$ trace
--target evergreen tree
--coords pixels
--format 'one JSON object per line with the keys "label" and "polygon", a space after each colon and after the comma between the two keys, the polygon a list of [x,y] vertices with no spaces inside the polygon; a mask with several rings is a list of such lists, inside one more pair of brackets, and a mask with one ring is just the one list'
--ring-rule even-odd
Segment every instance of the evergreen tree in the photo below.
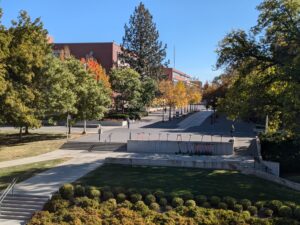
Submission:
{"label": "evergreen tree", "polygon": [[163,46],[162,42],[159,39],[159,34],[156,28],[156,24],[153,22],[153,18],[148,9],[147,10],[142,2],[135,9],[133,15],[130,16],[129,25],[125,24],[125,34],[123,38],[122,50],[122,54],[120,56],[122,62],[131,65],[129,66],[140,74],[142,79],[146,77],[150,77],[156,79],[161,75],[162,64],[166,56],[166,45]]}

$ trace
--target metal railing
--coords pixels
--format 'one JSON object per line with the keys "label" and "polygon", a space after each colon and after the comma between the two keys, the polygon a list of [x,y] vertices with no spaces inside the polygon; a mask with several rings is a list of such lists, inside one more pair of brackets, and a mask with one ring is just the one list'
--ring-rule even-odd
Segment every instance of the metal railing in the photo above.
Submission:
{"label": "metal railing", "polygon": [[3,202],[8,194],[11,192],[13,196],[13,191],[14,187],[17,182],[18,178],[14,178],[12,181],[4,191],[0,197],[0,216],[1,214],[1,210]]}

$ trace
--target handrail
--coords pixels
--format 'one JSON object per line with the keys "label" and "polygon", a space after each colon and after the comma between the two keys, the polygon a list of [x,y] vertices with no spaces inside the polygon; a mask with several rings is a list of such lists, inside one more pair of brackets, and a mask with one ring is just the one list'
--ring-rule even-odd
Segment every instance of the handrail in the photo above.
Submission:
{"label": "handrail", "polygon": [[12,181],[5,190],[0,197],[0,216],[1,214],[1,207],[4,200],[10,191],[12,191],[12,195],[13,193],[13,189],[18,179],[19,178],[14,178]]}

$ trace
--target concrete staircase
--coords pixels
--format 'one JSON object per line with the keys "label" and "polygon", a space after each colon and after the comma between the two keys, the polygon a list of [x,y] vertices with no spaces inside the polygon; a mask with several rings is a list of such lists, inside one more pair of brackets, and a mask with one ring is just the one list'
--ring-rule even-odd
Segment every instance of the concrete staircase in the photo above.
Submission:
{"label": "concrete staircase", "polygon": [[127,151],[127,145],[126,143],[122,143],[104,142],[80,142],[70,141],[63,144],[60,149],[79,150],[99,151],[115,151],[122,152]]}
{"label": "concrete staircase", "polygon": [[22,195],[17,194],[13,195],[7,195],[5,199],[2,204],[0,214],[0,219],[1,221],[6,220],[14,220],[25,221],[29,220],[35,211],[38,211],[42,209],[44,205],[48,200],[49,198],[44,196],[26,195]]}

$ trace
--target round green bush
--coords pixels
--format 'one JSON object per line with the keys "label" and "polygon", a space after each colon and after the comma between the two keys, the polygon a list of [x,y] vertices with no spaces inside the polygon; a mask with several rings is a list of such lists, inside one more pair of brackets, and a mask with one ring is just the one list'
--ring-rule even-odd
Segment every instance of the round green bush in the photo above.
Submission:
{"label": "round green bush", "polygon": [[228,207],[228,206],[225,202],[220,202],[218,205],[219,210],[220,209],[224,209],[225,211]]}
{"label": "round green bush", "polygon": [[154,196],[159,200],[162,198],[164,198],[165,194],[163,191],[159,190],[158,190],[154,192]]}
{"label": "round green bush", "polygon": [[204,202],[202,205],[202,207],[207,208],[211,208],[211,204],[208,202]]}
{"label": "round green bush", "polygon": [[256,206],[258,210],[260,210],[264,207],[265,203],[266,202],[261,201],[257,201],[254,205]]}
{"label": "round green bush", "polygon": [[210,202],[212,206],[217,207],[218,205],[221,201],[221,199],[217,196],[213,196],[210,198]]}
{"label": "round green bush", "polygon": [[105,202],[106,201],[110,199],[113,199],[114,198],[114,194],[110,191],[105,191],[107,192],[103,192],[102,198]]}
{"label": "round green bush", "polygon": [[232,197],[227,196],[223,198],[223,203],[224,201],[227,205],[229,209],[233,209],[236,203],[236,199]]}
{"label": "round green bush", "polygon": [[96,199],[91,199],[85,196],[83,197],[79,197],[75,198],[74,202],[76,206],[83,208],[89,208],[87,207],[95,208],[99,205],[99,201],[95,200]]}
{"label": "round green bush", "polygon": [[120,204],[120,207],[125,208],[131,209],[133,205],[130,201],[126,200],[124,201]]}
{"label": "round green bush", "polygon": [[296,210],[295,209],[297,206],[298,205],[294,202],[288,201],[284,201],[283,204],[290,207],[292,210]]}
{"label": "round green bush", "polygon": [[160,206],[165,207],[168,203],[167,199],[165,198],[160,198],[159,203]]}
{"label": "round green bush", "polygon": [[194,199],[194,195],[190,192],[186,192],[182,194],[178,197],[180,197],[185,201],[192,199]]}
{"label": "round green bush", "polygon": [[100,191],[96,189],[93,189],[89,191],[88,196],[89,198],[94,199],[99,198],[101,193]]}
{"label": "round green bush", "polygon": [[196,200],[197,205],[201,206],[202,205],[206,202],[207,202],[207,197],[204,195],[197,195],[195,198],[195,202]]}
{"label": "round green bush", "polygon": [[125,201],[126,199],[126,195],[123,193],[119,193],[118,195],[117,193],[116,199],[118,203],[121,203]]}
{"label": "round green bush", "polygon": [[252,204],[250,200],[246,199],[242,199],[240,202],[240,203],[243,207],[243,210],[247,210]]}
{"label": "round green bush", "polygon": [[185,201],[185,206],[190,207],[195,207],[196,206],[196,202],[193,200],[189,200]]}
{"label": "round green bush", "polygon": [[158,203],[152,202],[154,203],[151,203],[149,207],[150,209],[155,211],[158,212],[160,211],[160,205]]}
{"label": "round green bush", "polygon": [[60,186],[59,192],[62,198],[68,200],[72,199],[74,195],[74,188],[72,184],[67,184],[69,183],[65,184],[61,187]]}
{"label": "round green bush", "polygon": [[165,207],[165,211],[169,211],[173,210],[173,207],[169,205],[166,205]]}
{"label": "round green bush", "polygon": [[233,210],[234,211],[240,213],[243,211],[243,206],[239,204],[235,204]]}
{"label": "round green bush", "polygon": [[135,203],[142,200],[142,195],[137,193],[133,194],[131,194],[130,197],[130,201],[133,203]]}
{"label": "round green bush", "polygon": [[266,203],[268,204],[266,206],[272,210],[274,210],[272,211],[276,214],[278,214],[279,210],[283,204],[281,201],[277,200],[273,200]]}
{"label": "round green bush", "polygon": [[278,212],[280,214],[278,215],[282,217],[286,217],[288,218],[292,216],[293,214],[292,209],[288,206],[281,206]]}
{"label": "round green bush", "polygon": [[263,214],[267,217],[272,217],[273,213],[273,210],[266,208],[263,213],[265,213]]}
{"label": "round green bush", "polygon": [[114,187],[113,190],[114,195],[117,195],[121,193],[125,193],[126,190],[122,187],[118,186],[119,187]]}
{"label": "round green bush", "polygon": [[182,206],[184,202],[182,198],[178,197],[174,197],[176,198],[173,198],[172,202],[172,206],[175,208],[179,206]]}
{"label": "round green bush", "polygon": [[154,195],[150,194],[148,194],[145,198],[145,202],[148,206],[149,205],[152,203],[156,202],[156,199]]}
{"label": "round green bush", "polygon": [[296,217],[299,221],[300,219],[300,206],[297,206],[294,210],[293,215],[294,213],[295,219]]}
{"label": "round green bush", "polygon": [[53,213],[57,211],[64,210],[62,209],[66,209],[70,206],[70,202],[69,200],[61,199],[54,199],[56,200],[51,200],[45,204],[44,209],[45,210],[46,210],[50,212],[54,212]]}
{"label": "round green bush", "polygon": [[127,195],[129,195],[129,196],[133,194],[137,194],[139,192],[134,188],[130,188],[128,189],[127,190]]}
{"label": "round green bush", "polygon": [[81,185],[76,185],[74,189],[74,195],[77,197],[81,197],[85,195],[85,187],[84,187]]}
{"label": "round green bush", "polygon": [[[103,192],[112,192],[112,190],[110,186],[104,186],[99,189]],[[92,188],[97,189],[95,187]]]}
{"label": "round green bush", "polygon": [[249,206],[248,209],[247,209],[252,216],[257,215],[257,213],[258,211],[256,206]]}
{"label": "round green bush", "polygon": [[143,197],[145,197],[150,194],[151,194],[151,191],[149,189],[143,188],[143,190],[142,188],[140,192]]}
{"label": "round green bush", "polygon": [[149,210],[148,206],[142,201],[139,201],[135,203],[133,207],[134,210],[142,212],[145,212]]}

